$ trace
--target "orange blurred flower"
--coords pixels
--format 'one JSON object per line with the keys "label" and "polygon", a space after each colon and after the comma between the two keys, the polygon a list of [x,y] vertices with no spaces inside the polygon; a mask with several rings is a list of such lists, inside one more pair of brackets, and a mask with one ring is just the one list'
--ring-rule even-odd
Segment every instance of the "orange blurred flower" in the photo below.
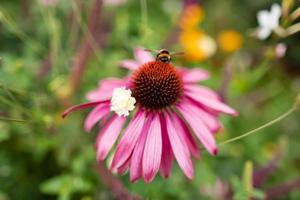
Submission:
{"label": "orange blurred flower", "polygon": [[218,37],[218,42],[220,49],[226,52],[234,52],[238,50],[242,47],[243,41],[243,39],[240,33],[236,31],[232,30],[226,30],[222,32],[221,32]]}
{"label": "orange blurred flower", "polygon": [[204,16],[204,12],[202,8],[200,6],[196,5],[190,5],[185,9],[181,18],[180,25],[180,27],[184,30],[189,30],[197,27],[197,25],[201,22],[202,22]]}
{"label": "orange blurred flower", "polygon": [[213,38],[212,38],[204,32],[200,30],[189,30],[181,32],[180,39],[180,41],[184,50],[185,54],[185,56],[188,60],[199,61],[205,60],[215,54],[217,47],[215,42]]}

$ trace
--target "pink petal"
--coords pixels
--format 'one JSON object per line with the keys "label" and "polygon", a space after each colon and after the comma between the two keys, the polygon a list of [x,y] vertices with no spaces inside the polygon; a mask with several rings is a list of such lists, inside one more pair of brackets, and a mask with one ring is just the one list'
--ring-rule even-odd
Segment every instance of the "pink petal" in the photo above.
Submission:
{"label": "pink petal", "polygon": [[120,87],[125,86],[125,88],[128,84],[128,79],[122,79],[108,78],[110,79],[105,79],[99,82],[99,84],[98,88],[90,92],[86,95],[86,98],[90,101],[109,100],[111,97],[114,89]]}
{"label": "pink petal", "polygon": [[146,183],[150,183],[154,178],[159,169],[160,165],[162,150],[162,143],[161,128],[159,116],[160,115],[156,114],[153,117],[152,122],[150,126],[145,145],[144,149],[143,160],[143,176]]}
{"label": "pink petal", "polygon": [[218,100],[214,99],[213,99],[208,96],[199,95],[199,94],[187,91],[186,90],[185,95],[189,97],[198,103],[214,110],[225,113],[236,116],[238,114],[235,110]]}
{"label": "pink petal", "polygon": [[142,168],[143,162],[142,164],[143,158],[144,150],[148,132],[151,122],[151,120],[147,120],[152,116],[148,116],[148,118],[145,123],[142,130],[137,142],[136,146],[134,148],[131,159],[130,168],[130,181],[133,182],[137,181],[138,179],[142,177]]}
{"label": "pink petal", "polygon": [[108,103],[106,104],[101,104],[99,105],[90,112],[87,117],[85,121],[84,127],[87,132],[91,131],[92,127],[105,116],[109,114],[110,110],[109,108],[109,104]]}
{"label": "pink petal", "polygon": [[218,100],[220,99],[217,93],[210,89],[204,86],[197,85],[193,84],[185,84],[184,86],[184,90],[188,91],[189,92],[194,93],[198,95],[206,96],[206,97]]}
{"label": "pink petal", "polygon": [[187,126],[179,116],[175,113],[173,113],[174,115],[174,122],[180,125],[178,131],[179,132],[181,133],[181,137],[186,143],[189,149],[194,156],[199,159],[200,157],[200,152],[198,147],[188,127]]}
{"label": "pink petal", "polygon": [[119,66],[127,69],[133,71],[137,70],[139,68],[140,64],[139,65],[136,61],[132,60],[125,60],[121,61],[119,65],[121,65]]}
{"label": "pink petal", "polygon": [[182,79],[184,83],[195,83],[200,81],[207,80],[209,77],[209,73],[207,71],[197,68],[193,68],[195,69],[189,69],[181,70],[182,75]]}
{"label": "pink petal", "polygon": [[201,118],[204,123],[213,133],[217,131],[221,128],[221,125],[217,118],[217,117],[206,111],[200,106],[198,105],[194,102],[191,100],[187,99],[182,101],[182,106],[187,108],[189,110],[193,110],[195,114],[196,115],[200,118]]}
{"label": "pink petal", "polygon": [[128,159],[127,160],[122,166],[117,169],[118,174],[121,175],[125,173],[128,168],[130,164],[130,158]]}
{"label": "pink petal", "polygon": [[123,135],[118,144],[112,163],[111,169],[114,171],[121,166],[122,166],[131,154],[142,131],[144,123],[146,117],[146,113],[142,110],[140,109],[130,123],[126,129]]}
{"label": "pink petal", "polygon": [[217,153],[217,148],[215,140],[212,133],[210,131],[206,126],[200,117],[196,115],[194,111],[182,106],[178,106],[177,108],[178,108],[185,119],[189,124],[193,130],[196,135],[202,143],[207,150],[213,155],[216,155]]}
{"label": "pink petal", "polygon": [[144,50],[146,49],[139,47],[137,48],[135,48],[134,51],[134,55],[136,60],[141,64],[151,61],[155,60],[154,59],[151,53],[150,53]]}
{"label": "pink petal", "polygon": [[165,178],[168,178],[172,167],[173,157],[174,157],[169,139],[167,131],[165,116],[163,115],[160,116],[162,131],[162,154],[160,171],[162,176]]}
{"label": "pink petal", "polygon": [[97,160],[99,160],[101,161],[105,159],[108,153],[117,139],[119,135],[126,120],[126,118],[124,117],[120,117],[116,115],[113,115],[112,117],[99,132],[98,135],[96,142],[97,154]]}
{"label": "pink petal", "polygon": [[105,103],[105,101],[94,101],[96,102],[92,102],[76,105],[71,107],[67,109],[63,112],[62,117],[64,118],[72,112],[82,109],[86,109],[87,108],[96,106],[102,103]]}
{"label": "pink petal", "polygon": [[178,124],[175,123],[169,115],[166,115],[166,119],[167,131],[172,149],[175,157],[180,167],[183,171],[186,176],[190,179],[192,179],[193,175],[193,169],[191,157],[185,141],[181,139],[178,135]]}

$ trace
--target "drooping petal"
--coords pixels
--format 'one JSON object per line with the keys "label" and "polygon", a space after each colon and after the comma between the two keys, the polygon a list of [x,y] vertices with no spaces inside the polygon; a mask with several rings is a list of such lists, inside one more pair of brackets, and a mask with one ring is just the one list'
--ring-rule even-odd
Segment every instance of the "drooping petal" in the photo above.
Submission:
{"label": "drooping petal", "polygon": [[102,103],[104,103],[107,101],[94,101],[96,102],[92,102],[76,105],[71,107],[67,109],[63,112],[62,117],[64,118],[72,112],[82,109],[86,109],[87,108],[96,106]]}
{"label": "drooping petal", "polygon": [[188,92],[194,93],[198,95],[204,96],[214,99],[218,100],[220,99],[217,93],[210,89],[204,86],[197,85],[193,84],[193,85],[191,84],[189,85],[184,85],[184,90],[186,91],[190,91]]}
{"label": "drooping petal", "polygon": [[182,73],[182,79],[184,83],[194,83],[205,80],[209,78],[209,73],[207,71],[197,68],[193,68],[195,69],[184,70],[180,70],[182,71],[181,75]]}
{"label": "drooping petal", "polygon": [[120,167],[117,169],[118,176],[119,175],[120,175],[124,174],[129,167],[130,165],[130,158],[128,158],[126,162]]}
{"label": "drooping petal", "polygon": [[99,160],[101,161],[105,159],[108,153],[111,149],[113,145],[116,141],[126,120],[126,118],[124,117],[120,117],[116,115],[113,115],[112,117],[99,132],[98,135],[96,142],[97,154],[97,160]]}
{"label": "drooping petal", "polygon": [[116,149],[112,163],[111,168],[114,171],[121,166],[122,166],[131,154],[142,131],[146,115],[145,111],[144,111],[140,109],[130,123],[126,129]]}
{"label": "drooping petal", "polygon": [[193,137],[192,136],[190,131],[186,124],[183,121],[176,113],[173,113],[174,117],[174,122],[178,124],[179,126],[179,127],[178,131],[181,136],[182,139],[185,140],[186,143],[189,149],[193,156],[197,157],[195,158],[200,158],[200,152],[198,147]]}
{"label": "drooping petal", "polygon": [[237,116],[235,115],[239,115],[238,114],[235,110],[218,100],[207,97],[209,96],[199,95],[199,94],[188,91],[186,91],[185,94],[187,96],[196,102],[202,105],[207,106],[207,107],[217,111],[232,115]]}
{"label": "drooping petal", "polygon": [[121,65],[119,66],[127,69],[133,71],[137,70],[140,64],[139,65],[136,61],[132,60],[122,60],[119,65]]}
{"label": "drooping petal", "polygon": [[150,125],[152,121],[151,118],[151,114],[146,120],[144,124],[143,128],[139,137],[136,145],[134,148],[131,159],[130,166],[130,181],[133,182],[137,181],[138,179],[142,177],[142,168],[143,162],[142,164],[143,158],[144,150],[148,132]]}
{"label": "drooping petal", "polygon": [[188,149],[187,145],[184,140],[181,139],[178,135],[178,124],[174,123],[174,122],[171,117],[172,116],[166,115],[166,119],[167,131],[171,146],[175,157],[178,163],[178,164],[183,171],[186,176],[190,179],[192,179],[193,175],[193,169],[191,157]]}
{"label": "drooping petal", "polygon": [[117,88],[124,86],[126,87],[128,84],[128,79],[122,79],[108,78],[110,79],[105,79],[99,82],[99,84],[98,88],[90,92],[86,95],[86,98],[90,101],[109,100],[111,97],[114,89]]}
{"label": "drooping petal", "polygon": [[217,153],[217,146],[214,138],[212,133],[210,131],[206,126],[202,120],[202,119],[197,116],[193,110],[190,110],[180,105],[177,107],[185,119],[189,124],[193,130],[195,134],[199,139],[207,150],[213,155],[216,155]]}
{"label": "drooping petal", "polygon": [[92,127],[105,116],[109,114],[110,110],[109,108],[109,104],[108,101],[105,105],[105,103],[99,105],[90,112],[87,117],[85,121],[84,127],[87,132],[91,131]]}
{"label": "drooping petal", "polygon": [[221,127],[221,125],[216,116],[215,116],[210,113],[205,111],[202,106],[200,106],[191,100],[189,99],[184,99],[181,103],[184,108],[185,106],[188,110],[192,110],[195,111],[194,113],[199,116],[208,128],[214,133],[218,131]]}
{"label": "drooping petal", "polygon": [[159,116],[158,114],[154,114],[153,117],[147,136],[143,157],[143,164],[142,162],[143,170],[143,176],[146,183],[148,183],[152,181],[159,169],[160,165],[162,150],[162,145],[161,126]]}
{"label": "drooping petal", "polygon": [[160,170],[161,174],[164,178],[168,178],[171,170],[174,157],[168,135],[167,130],[166,122],[165,117],[162,113],[160,116],[161,123],[162,137],[162,152],[161,165]]}
{"label": "drooping petal", "polygon": [[154,59],[152,55],[144,49],[140,47],[136,48],[134,50],[134,55],[136,60],[141,64],[151,61],[155,60]]}

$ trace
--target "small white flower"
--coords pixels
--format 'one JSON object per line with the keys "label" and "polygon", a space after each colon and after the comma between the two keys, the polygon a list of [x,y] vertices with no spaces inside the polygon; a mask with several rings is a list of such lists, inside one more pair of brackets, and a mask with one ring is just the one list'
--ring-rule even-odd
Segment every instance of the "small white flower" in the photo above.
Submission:
{"label": "small white flower", "polygon": [[257,18],[259,26],[257,33],[258,38],[264,40],[262,39],[266,39],[272,32],[274,30],[279,27],[279,20],[281,16],[282,12],[281,8],[279,4],[273,4],[270,11],[266,10],[262,10],[257,13]]}
{"label": "small white flower", "polygon": [[135,107],[134,105],[136,102],[135,98],[131,96],[132,93],[130,89],[125,89],[125,87],[121,87],[119,88],[115,88],[111,99],[111,108],[110,106],[111,111],[112,111],[116,112],[118,116],[127,116],[129,115],[129,111],[132,111]]}

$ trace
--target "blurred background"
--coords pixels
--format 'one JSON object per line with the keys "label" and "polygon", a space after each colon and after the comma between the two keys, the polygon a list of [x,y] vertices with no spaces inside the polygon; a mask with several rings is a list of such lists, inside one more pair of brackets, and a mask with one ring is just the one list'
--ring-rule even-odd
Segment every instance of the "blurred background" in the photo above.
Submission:
{"label": "blurred background", "polygon": [[[224,101],[240,112],[237,118],[222,117],[224,128],[217,136],[217,141],[221,142],[239,135],[262,125],[283,114],[292,107],[300,87],[300,37],[298,33],[300,16],[299,1],[289,0],[280,1],[240,0],[205,0],[201,1],[191,0],[75,0],[71,1],[55,0],[0,0],[0,200],[53,199],[67,200],[72,199],[88,200],[97,199],[225,199],[283,199],[296,200],[300,199],[300,114],[296,112],[270,127],[238,141],[220,146],[219,155],[214,158],[204,151],[201,160],[194,160],[195,176],[191,182],[186,179],[176,163],[168,180],[164,180],[158,174],[152,183],[146,184],[142,181],[130,184],[128,174],[120,177],[111,175],[106,169],[107,163],[97,165],[94,146],[97,129],[87,135],[83,129],[83,122],[88,110],[76,113],[66,119],[61,119],[61,114],[65,108],[71,105],[86,102],[85,93],[97,87],[98,81],[109,76],[121,77],[129,73],[117,67],[122,59],[132,59],[134,48],[141,47],[155,50],[165,48],[174,51],[185,51],[184,56],[174,58],[174,64],[180,66],[204,68],[211,73],[211,79],[202,83],[218,91]],[[277,29],[266,39],[259,39],[257,35],[258,26],[257,13],[261,10],[269,10],[275,2],[281,6],[282,12]]]}

